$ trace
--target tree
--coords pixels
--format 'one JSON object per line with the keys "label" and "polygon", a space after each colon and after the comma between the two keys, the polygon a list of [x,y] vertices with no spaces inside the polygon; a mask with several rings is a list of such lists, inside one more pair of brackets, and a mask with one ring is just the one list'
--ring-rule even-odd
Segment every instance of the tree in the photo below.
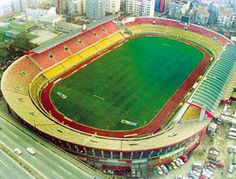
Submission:
{"label": "tree", "polygon": [[8,50],[9,54],[11,54],[13,57],[22,56],[25,52],[30,50],[36,47],[36,45],[30,42],[30,40],[29,36],[25,33],[22,33],[18,35],[11,40],[9,42],[9,46]]}
{"label": "tree", "polygon": [[5,64],[7,60],[8,54],[8,44],[3,42],[0,42],[0,64]]}

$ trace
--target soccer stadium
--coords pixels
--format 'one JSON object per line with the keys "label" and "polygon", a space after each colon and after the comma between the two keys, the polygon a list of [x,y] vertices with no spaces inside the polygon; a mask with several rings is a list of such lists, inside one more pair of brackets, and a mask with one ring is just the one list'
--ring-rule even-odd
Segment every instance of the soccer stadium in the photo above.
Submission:
{"label": "soccer stadium", "polygon": [[133,171],[151,171],[155,166],[171,162],[172,160],[181,156],[188,156],[201,142],[205,134],[207,126],[216,113],[219,103],[228,99],[233,87],[231,82],[235,79],[236,46],[228,39],[217,33],[199,26],[162,18],[134,17],[120,20],[112,19],[102,21],[88,27],[80,32],[74,32],[34,49],[13,63],[4,73],[1,84],[1,89],[10,113],[25,125],[49,141],[69,152],[76,155],[80,160],[99,170],[108,170],[117,174]]}

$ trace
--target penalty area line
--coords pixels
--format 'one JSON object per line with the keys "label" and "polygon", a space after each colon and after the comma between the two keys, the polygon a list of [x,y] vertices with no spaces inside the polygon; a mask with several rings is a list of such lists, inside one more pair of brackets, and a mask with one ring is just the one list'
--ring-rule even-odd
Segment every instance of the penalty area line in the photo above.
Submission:
{"label": "penalty area line", "polygon": [[105,99],[99,96],[95,95],[93,95],[93,97],[98,99],[104,102],[105,102]]}

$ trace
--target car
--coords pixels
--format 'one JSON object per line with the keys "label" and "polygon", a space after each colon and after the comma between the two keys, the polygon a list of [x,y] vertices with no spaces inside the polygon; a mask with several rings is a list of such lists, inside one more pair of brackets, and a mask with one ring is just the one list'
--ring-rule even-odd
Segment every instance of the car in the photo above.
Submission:
{"label": "car", "polygon": [[216,150],[216,148],[212,148],[209,150],[209,154],[216,156],[218,156],[220,154],[219,150]]}
{"label": "car", "polygon": [[169,164],[165,164],[166,168],[167,166],[168,171],[172,171],[173,169],[171,165]]}
{"label": "car", "polygon": [[185,179],[185,177],[179,174],[176,174],[175,177],[175,179]]}
{"label": "car", "polygon": [[210,162],[209,162],[205,165],[215,169],[216,167],[216,165]]}
{"label": "car", "polygon": [[[198,179],[200,175],[200,174],[192,170],[190,170],[189,175],[188,174],[189,178]],[[199,176],[198,177],[198,175],[199,175]]]}
{"label": "car", "polygon": [[172,162],[170,164],[173,169],[176,170],[178,167],[174,164],[176,163]]}
{"label": "car", "polygon": [[219,149],[215,147],[211,147],[210,150],[213,150],[219,152],[221,151]]}
{"label": "car", "polygon": [[236,159],[235,157],[232,161],[232,164],[235,165],[236,165]]}
{"label": "car", "polygon": [[160,167],[164,173],[168,173],[169,172],[165,165],[161,165]]}
{"label": "car", "polygon": [[18,148],[16,148],[12,150],[18,155],[21,155],[22,153],[22,151]]}
{"label": "car", "polygon": [[196,168],[201,170],[203,166],[201,163],[198,163],[196,162],[192,164],[192,167],[193,169]]}
{"label": "car", "polygon": [[136,169],[134,168],[133,167],[131,171],[132,173],[132,177],[136,177]]}
{"label": "car", "polygon": [[155,167],[156,172],[160,175],[163,175],[164,173],[160,167],[158,166]]}
{"label": "car", "polygon": [[210,176],[214,173],[212,171],[207,168],[203,168],[202,173],[203,175],[209,177],[210,179]]}
{"label": "car", "polygon": [[230,146],[232,147],[228,147],[228,151],[229,153],[233,153],[236,154],[236,146]]}
{"label": "car", "polygon": [[184,164],[184,163],[182,159],[181,158],[177,158],[177,160],[180,164],[182,167]]}
{"label": "car", "polygon": [[178,157],[185,163],[188,161],[187,157],[183,156]]}
{"label": "car", "polygon": [[234,166],[233,165],[229,165],[228,170],[229,173],[233,173],[234,169]]}
{"label": "car", "polygon": [[29,147],[27,147],[26,150],[29,154],[34,155],[35,155],[36,152],[35,152],[33,148]]}
{"label": "car", "polygon": [[176,166],[179,167],[181,166],[180,162],[176,159],[173,160],[173,161]]}
{"label": "car", "polygon": [[141,177],[141,173],[138,169],[137,172],[137,176],[136,174],[137,178],[140,178]]}
{"label": "car", "polygon": [[197,177],[200,177],[201,173],[195,170],[191,170],[190,173],[191,177],[193,175]]}
{"label": "car", "polygon": [[204,167],[211,171],[215,171],[213,170],[215,169],[210,166],[208,166]]}

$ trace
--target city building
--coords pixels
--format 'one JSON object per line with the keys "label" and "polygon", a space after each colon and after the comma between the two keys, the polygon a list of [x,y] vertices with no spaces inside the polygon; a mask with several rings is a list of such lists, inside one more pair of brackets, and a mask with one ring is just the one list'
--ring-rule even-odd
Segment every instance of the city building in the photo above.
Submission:
{"label": "city building", "polygon": [[12,12],[13,14],[13,10],[12,1],[11,0],[1,0],[0,3],[0,17],[11,14]]}
{"label": "city building", "polygon": [[67,14],[67,0],[57,0],[56,3],[56,9],[58,14]]}
{"label": "city building", "polygon": [[209,11],[208,13],[207,9],[200,7],[196,8],[195,8],[191,11],[190,15],[191,17],[191,21],[192,23],[204,26],[207,25],[209,17]]}
{"label": "city building", "polygon": [[232,0],[232,4],[234,11],[235,13],[236,11],[236,0]]}
{"label": "city building", "polygon": [[213,25],[217,24],[217,22],[219,14],[219,7],[218,5],[214,3],[210,3],[208,6],[209,18],[208,23],[209,25]]}
{"label": "city building", "polygon": [[169,5],[169,13],[168,14],[170,18],[175,19],[179,19],[180,18],[182,14],[181,13],[181,6],[175,2],[170,2]]}
{"label": "city building", "polygon": [[75,16],[84,14],[85,12],[85,5],[86,1],[84,0],[69,0],[67,1],[68,15],[70,15]]}
{"label": "city building", "polygon": [[91,19],[95,20],[102,19],[104,16],[105,18],[106,10],[106,0],[86,0],[86,16]]}
{"label": "city building", "polygon": [[116,13],[120,11],[120,9],[121,1],[119,0],[106,0],[106,12],[109,13]]}
{"label": "city building", "polygon": [[165,9],[165,0],[155,0],[155,12],[158,12],[163,13]]}
{"label": "city building", "polygon": [[25,12],[25,11],[29,4],[29,1],[27,0],[12,0],[13,6],[13,10],[16,12]]}
{"label": "city building", "polygon": [[222,8],[221,7],[219,14],[218,21],[218,25],[222,27],[232,27],[233,23],[236,18],[228,9]]}
{"label": "city building", "polygon": [[140,16],[154,16],[155,2],[155,0],[127,0],[126,3],[126,13],[131,15]]}

